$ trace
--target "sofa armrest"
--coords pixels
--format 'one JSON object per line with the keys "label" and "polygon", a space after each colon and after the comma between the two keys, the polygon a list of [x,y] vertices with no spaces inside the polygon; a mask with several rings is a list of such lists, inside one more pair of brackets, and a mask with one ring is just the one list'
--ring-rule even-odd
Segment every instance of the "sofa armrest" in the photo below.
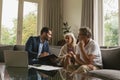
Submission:
{"label": "sofa armrest", "polygon": [[106,69],[102,69],[100,70],[95,70],[88,72],[88,75],[95,77],[100,78],[104,80],[120,80],[120,70],[114,70]]}
{"label": "sofa armrest", "polygon": [[104,49],[101,49],[102,58],[103,62],[103,68],[106,69],[115,69],[120,70],[120,47],[116,48]]}
{"label": "sofa armrest", "polygon": [[10,45],[6,46],[0,46],[0,62],[4,62],[4,50],[13,50],[14,46],[13,45]]}

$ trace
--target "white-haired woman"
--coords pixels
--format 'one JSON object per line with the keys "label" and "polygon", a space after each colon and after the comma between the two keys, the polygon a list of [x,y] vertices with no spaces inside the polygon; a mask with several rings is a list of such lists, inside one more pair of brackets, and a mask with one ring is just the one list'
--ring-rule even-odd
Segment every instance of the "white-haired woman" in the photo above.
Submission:
{"label": "white-haired woman", "polygon": [[61,63],[64,68],[67,68],[68,65],[74,64],[75,61],[74,60],[73,55],[72,57],[71,53],[75,53],[76,43],[76,41],[75,37],[73,33],[66,33],[64,36],[65,42],[66,42],[62,47],[59,54],[59,58]]}

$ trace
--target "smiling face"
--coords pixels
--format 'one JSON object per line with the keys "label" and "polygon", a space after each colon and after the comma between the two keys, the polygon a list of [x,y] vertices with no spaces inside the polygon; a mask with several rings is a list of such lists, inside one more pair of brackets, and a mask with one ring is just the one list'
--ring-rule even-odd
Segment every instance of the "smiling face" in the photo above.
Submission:
{"label": "smiling face", "polygon": [[45,40],[49,40],[48,41],[52,38],[52,31],[50,29],[47,34],[46,32],[45,35]]}
{"label": "smiling face", "polygon": [[66,43],[68,44],[72,44],[73,40],[71,36],[70,35],[66,35],[65,38]]}
{"label": "smiling face", "polygon": [[52,31],[50,29],[47,34],[47,38],[49,41],[52,37]]}
{"label": "smiling face", "polygon": [[42,35],[40,35],[42,40],[44,41],[45,40],[50,40],[52,37],[52,31],[47,27],[43,27],[40,34]]}

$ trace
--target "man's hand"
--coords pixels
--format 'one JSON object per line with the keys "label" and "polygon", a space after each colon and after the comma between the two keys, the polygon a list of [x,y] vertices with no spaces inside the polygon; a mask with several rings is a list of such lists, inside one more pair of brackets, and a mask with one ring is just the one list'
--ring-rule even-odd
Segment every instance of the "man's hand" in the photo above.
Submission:
{"label": "man's hand", "polygon": [[81,40],[79,44],[79,47],[82,48],[86,45],[85,44],[83,40]]}
{"label": "man's hand", "polygon": [[96,70],[97,69],[94,65],[90,64],[86,66],[88,66],[91,70]]}
{"label": "man's hand", "polygon": [[47,52],[43,52],[45,53],[40,53],[42,54],[38,57],[44,57],[49,55],[49,53]]}

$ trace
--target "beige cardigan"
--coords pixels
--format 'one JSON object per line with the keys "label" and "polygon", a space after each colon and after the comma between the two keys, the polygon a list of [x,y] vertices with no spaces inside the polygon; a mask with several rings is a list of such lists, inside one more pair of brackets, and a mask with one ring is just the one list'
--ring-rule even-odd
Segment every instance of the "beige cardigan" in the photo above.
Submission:
{"label": "beige cardigan", "polygon": [[[67,52],[67,44],[66,44],[63,46],[62,47],[58,56],[60,58],[62,58],[66,56]],[[75,53],[76,46],[74,47],[74,51]]]}

